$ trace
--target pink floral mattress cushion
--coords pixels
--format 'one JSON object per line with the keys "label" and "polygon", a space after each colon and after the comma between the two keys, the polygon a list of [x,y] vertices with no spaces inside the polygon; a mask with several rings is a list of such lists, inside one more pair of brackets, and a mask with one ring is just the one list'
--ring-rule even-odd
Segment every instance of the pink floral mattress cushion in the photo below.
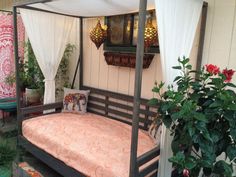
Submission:
{"label": "pink floral mattress cushion", "polygon": [[[90,113],[82,114],[84,115],[69,113],[59,113],[39,117],[23,121],[23,136],[35,145],[59,159],[69,166],[81,172],[87,176],[96,177],[129,177],[130,148],[131,140],[131,126],[123,123]],[[146,132],[139,131],[138,156],[150,150],[156,146]]]}

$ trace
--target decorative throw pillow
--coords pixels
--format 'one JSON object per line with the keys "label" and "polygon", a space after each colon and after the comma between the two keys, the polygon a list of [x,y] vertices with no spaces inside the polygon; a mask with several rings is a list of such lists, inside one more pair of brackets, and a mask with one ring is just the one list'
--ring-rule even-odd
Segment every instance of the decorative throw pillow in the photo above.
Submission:
{"label": "decorative throw pillow", "polygon": [[153,122],[150,126],[148,131],[149,135],[157,145],[158,146],[160,146],[161,137],[162,129],[162,122],[160,121],[153,121]]}
{"label": "decorative throw pillow", "polygon": [[90,92],[89,90],[80,90],[64,88],[64,92],[63,107],[63,112],[83,113],[86,113],[87,111],[88,96]]}

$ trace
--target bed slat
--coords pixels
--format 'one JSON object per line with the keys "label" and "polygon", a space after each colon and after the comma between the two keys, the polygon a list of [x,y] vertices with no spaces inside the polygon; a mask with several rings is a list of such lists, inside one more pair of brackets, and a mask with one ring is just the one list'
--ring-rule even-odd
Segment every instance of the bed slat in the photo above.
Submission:
{"label": "bed slat", "polygon": [[144,164],[151,160],[160,155],[160,148],[158,147],[156,147],[151,150],[138,157],[137,161],[138,165],[138,167],[140,167]]}
{"label": "bed slat", "polygon": [[158,166],[158,162],[160,161],[157,160],[150,165],[143,169],[144,170],[139,171],[139,177],[144,177],[151,173],[155,173],[153,172],[157,171]]}
{"label": "bed slat", "polygon": [[[88,101],[88,112],[91,112],[92,109],[94,114],[95,113],[99,112],[99,115],[101,115],[126,123],[130,125],[132,120],[133,104],[133,96],[127,95],[122,94],[104,90],[99,89],[86,86],[83,86],[82,89],[86,90],[90,90],[90,95]],[[148,100],[146,99],[141,99],[140,110],[139,108],[140,116],[139,120],[140,118],[139,124],[142,129],[147,130],[148,130],[148,128],[152,122],[152,117],[156,116],[156,112],[152,111],[157,109],[156,108],[154,109],[147,104]]]}

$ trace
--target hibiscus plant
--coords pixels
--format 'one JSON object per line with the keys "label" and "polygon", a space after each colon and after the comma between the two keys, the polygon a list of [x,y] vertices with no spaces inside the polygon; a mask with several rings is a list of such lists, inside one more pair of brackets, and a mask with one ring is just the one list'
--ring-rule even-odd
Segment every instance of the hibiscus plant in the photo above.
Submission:
{"label": "hibiscus plant", "polygon": [[[173,136],[173,140],[171,146],[174,155],[168,160],[173,163],[173,167],[177,170],[178,176],[193,177],[198,177],[202,169],[205,176],[209,176],[212,174],[217,174],[220,176],[231,177],[233,172],[233,163],[236,163],[236,94],[234,91],[235,85],[231,81],[234,71],[226,69],[220,72],[220,68],[212,64],[206,65],[199,71],[194,71],[189,63],[189,59],[184,57],[183,59],[178,59],[179,65],[172,68],[180,71],[180,75],[175,78],[174,84],[168,87],[166,91],[162,92],[164,84],[165,83],[155,84],[153,90],[155,97],[148,102],[152,105],[158,106],[158,113],[157,118],[159,118],[171,132],[171,136]],[[222,154],[222,153],[226,155],[224,160],[218,160],[218,156]]]}

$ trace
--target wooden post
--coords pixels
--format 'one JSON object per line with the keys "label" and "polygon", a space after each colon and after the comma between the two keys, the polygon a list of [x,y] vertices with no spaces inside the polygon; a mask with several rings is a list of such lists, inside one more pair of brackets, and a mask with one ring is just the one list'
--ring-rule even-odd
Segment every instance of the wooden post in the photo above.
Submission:
{"label": "wooden post", "polygon": [[132,122],[132,134],[131,145],[130,166],[130,171],[129,176],[132,177],[137,177],[138,173],[137,158],[138,135],[139,123],[139,119],[140,99],[141,94],[142,78],[143,63],[144,47],[144,31],[145,27],[146,15],[147,0],[140,0],[139,9],[139,13],[138,34],[138,40],[136,54],[136,64],[135,71],[134,100],[134,104]]}
{"label": "wooden post", "polygon": [[19,69],[19,64],[18,47],[18,36],[17,19],[17,8],[15,7],[13,7],[13,17],[14,33],[14,49],[15,65],[15,69],[16,85],[16,92],[17,108],[17,121],[19,134],[21,134],[21,126],[20,113],[21,103],[20,86]]}
{"label": "wooden post", "polygon": [[197,64],[196,68],[197,70],[201,70],[202,61],[203,53],[204,41],[205,35],[206,25],[207,15],[208,5],[205,1],[202,8],[201,24],[200,35],[199,40],[199,44],[197,58]]}
{"label": "wooden post", "polygon": [[80,77],[79,75],[80,79],[80,88],[82,88],[83,84],[83,19],[81,16],[80,21]]}

